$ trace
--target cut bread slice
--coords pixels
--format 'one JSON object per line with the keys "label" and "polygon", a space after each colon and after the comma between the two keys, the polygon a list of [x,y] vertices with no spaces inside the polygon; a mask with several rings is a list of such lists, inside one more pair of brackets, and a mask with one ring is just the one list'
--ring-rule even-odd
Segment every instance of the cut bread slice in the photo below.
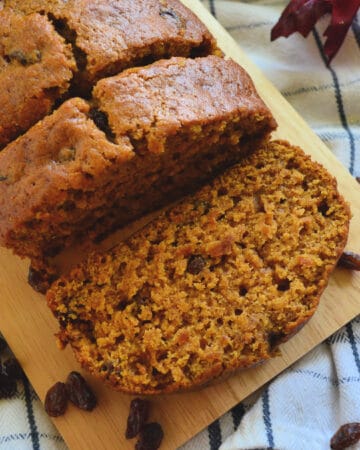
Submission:
{"label": "cut bread slice", "polygon": [[162,214],[154,221],[109,252],[93,255],[69,274],[57,280],[47,294],[47,301],[60,325],[59,338],[63,344],[70,343],[79,362],[93,374],[120,391],[139,394],[157,394],[195,388],[240,369],[256,365],[275,355],[277,345],[293,336],[315,313],[319,300],[347,240],[350,211],[337,189],[335,180],[324,168],[304,154],[302,150],[283,141],[273,141],[196,193]]}

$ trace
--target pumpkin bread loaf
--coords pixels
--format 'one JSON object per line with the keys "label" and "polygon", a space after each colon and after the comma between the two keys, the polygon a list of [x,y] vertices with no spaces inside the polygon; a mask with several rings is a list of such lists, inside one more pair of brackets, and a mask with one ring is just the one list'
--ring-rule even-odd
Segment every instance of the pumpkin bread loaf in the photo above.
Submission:
{"label": "pumpkin bread loaf", "polygon": [[66,44],[63,38],[57,34],[51,22],[45,17],[35,13],[25,17],[5,9],[0,11],[0,149],[51,111],[55,101],[60,98],[68,89],[76,67],[75,61],[72,55],[70,46]]}
{"label": "pumpkin bread loaf", "polygon": [[117,390],[139,394],[166,393],[195,388],[216,378],[261,362],[274,355],[276,346],[296,333],[314,314],[323,290],[347,240],[350,211],[337,189],[335,179],[320,165],[311,161],[300,149],[279,140],[268,144],[193,195],[186,199],[109,252],[90,256],[88,260],[54,283],[47,295],[47,302],[60,323],[59,339],[63,344],[70,343],[77,358],[83,366]]}
{"label": "pumpkin bread loaf", "polygon": [[[120,78],[101,81],[96,88],[97,108],[92,108],[83,100],[75,98],[67,101],[56,111],[6,147],[0,154],[0,243],[23,257],[31,257],[34,269],[40,269],[44,257],[50,256],[84,237],[94,239],[107,232],[194,189],[218,171],[238,160],[261,140],[267,139],[269,133],[276,125],[272,115],[259,97],[249,76],[235,62],[214,56],[193,59],[175,58],[159,62],[142,69],[125,71]],[[103,111],[109,115],[111,130]],[[108,91],[114,89],[113,102]]]}
{"label": "pumpkin bread loaf", "polygon": [[204,56],[214,53],[220,54],[213,36],[196,16],[178,0],[123,0],[119,1],[99,0],[34,0],[5,0],[5,6],[26,13],[35,11],[45,13],[53,22],[58,32],[72,44],[79,71],[77,82],[78,89],[85,92],[96,81],[103,77],[116,74],[128,67],[143,65],[156,60],[173,56]]}
{"label": "pumpkin bread loaf", "polygon": [[[240,141],[255,138],[257,134],[263,139],[264,132],[271,131],[275,126],[268,109],[260,99],[250,78],[242,68],[232,60],[225,60],[216,56],[209,56],[205,58],[188,59],[177,57],[160,61],[146,67],[130,69],[116,76],[104,79],[98,82],[93,91],[93,100],[97,106],[107,117],[112,133],[116,136],[128,135],[137,153],[142,155],[148,152],[155,154],[163,153],[167,149],[173,149],[177,152],[191,151],[194,146],[210,147],[214,145],[237,146]],[[191,159],[196,158],[196,153],[191,155]]]}

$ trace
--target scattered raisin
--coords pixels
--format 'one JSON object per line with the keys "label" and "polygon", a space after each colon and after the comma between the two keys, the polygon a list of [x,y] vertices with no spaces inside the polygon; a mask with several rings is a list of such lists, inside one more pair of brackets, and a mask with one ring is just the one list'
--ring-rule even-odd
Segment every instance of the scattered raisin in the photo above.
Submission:
{"label": "scattered raisin", "polygon": [[153,422],[155,423],[150,423],[145,425],[140,432],[138,442],[136,443],[135,450],[156,450],[160,447],[164,434],[162,428],[160,424]]}
{"label": "scattered raisin", "polygon": [[187,272],[188,272],[193,275],[197,275],[198,274],[204,269],[205,265],[205,261],[203,257],[199,255],[193,255],[189,258],[187,266]]}
{"label": "scattered raisin", "polygon": [[344,251],[337,263],[338,267],[346,268],[346,269],[359,271],[360,269],[360,255],[353,252],[348,251]]}
{"label": "scattered raisin", "polygon": [[1,373],[0,376],[0,399],[3,398],[9,398],[13,397],[16,393],[17,391],[17,387],[16,380],[12,378],[5,374]]}
{"label": "scattered raisin", "polygon": [[88,411],[92,411],[97,404],[97,400],[94,394],[85,380],[80,373],[73,371],[68,376],[66,382],[66,386],[68,397],[72,403],[81,409]]}
{"label": "scattered raisin", "polygon": [[63,415],[65,412],[67,407],[68,397],[66,388],[65,384],[61,382],[58,382],[50,388],[47,393],[45,399],[45,410],[49,416],[56,417]]}
{"label": "scattered raisin", "polygon": [[129,415],[127,421],[127,426],[125,435],[127,439],[131,439],[137,436],[145,424],[148,419],[150,406],[150,402],[139,398],[131,400]]}
{"label": "scattered raisin", "polygon": [[360,182],[360,177],[356,177],[356,180],[359,184]]}
{"label": "scattered raisin", "polygon": [[19,363],[16,358],[13,357],[8,359],[3,363],[3,373],[13,379],[18,380],[22,379],[24,374],[22,369]]}
{"label": "scattered raisin", "polygon": [[0,176],[0,181],[6,181],[7,180],[7,176],[1,175]]}
{"label": "scattered raisin", "polygon": [[340,427],[331,439],[330,444],[331,449],[336,450],[340,450],[345,449],[357,443],[360,439],[360,423],[349,423]]}

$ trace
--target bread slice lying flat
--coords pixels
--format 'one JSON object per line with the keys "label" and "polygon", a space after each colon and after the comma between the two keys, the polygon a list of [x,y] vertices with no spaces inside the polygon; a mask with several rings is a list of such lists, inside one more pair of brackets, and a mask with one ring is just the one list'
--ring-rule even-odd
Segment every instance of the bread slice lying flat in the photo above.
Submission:
{"label": "bread slice lying flat", "polygon": [[321,166],[314,162],[299,149],[281,141],[273,141],[196,193],[161,215],[153,222],[107,253],[93,255],[69,274],[55,282],[47,295],[47,301],[60,325],[59,338],[63,344],[69,343],[83,366],[117,390],[139,394],[166,393],[195,388],[241,368],[253,366],[273,356],[277,345],[295,334],[313,315],[332,271],[346,243],[350,216],[349,208],[337,190],[335,179]]}

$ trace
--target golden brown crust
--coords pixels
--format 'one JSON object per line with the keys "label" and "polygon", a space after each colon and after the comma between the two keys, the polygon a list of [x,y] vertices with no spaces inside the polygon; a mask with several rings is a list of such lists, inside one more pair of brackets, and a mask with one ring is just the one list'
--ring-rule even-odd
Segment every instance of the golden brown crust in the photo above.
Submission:
{"label": "golden brown crust", "polygon": [[52,25],[45,17],[35,14],[24,17],[9,10],[1,10],[0,16],[0,148],[16,137],[50,112],[55,100],[59,99],[67,90],[76,66],[69,46],[65,44],[63,38],[56,33]]}
{"label": "golden brown crust", "polygon": [[108,253],[91,255],[88,260],[55,283],[47,294],[47,302],[60,323],[62,340],[70,343],[80,364],[117,390],[139,394],[169,393],[197,387],[242,368],[253,366],[274,355],[274,347],[297,332],[314,314],[322,292],[347,240],[350,215],[349,208],[337,190],[335,179],[321,166],[314,162],[299,149],[283,141],[273,141],[195,194],[189,197]]}
{"label": "golden brown crust", "polygon": [[63,34],[74,43],[81,60],[79,66],[82,82],[92,83],[105,76],[113,75],[128,67],[143,64],[146,59],[155,60],[163,57],[178,56],[203,56],[213,53],[219,54],[214,38],[197,17],[178,0],[143,0],[139,1],[127,0],[118,1],[98,0],[93,1],[85,0],[53,1],[41,0],[29,1],[5,0],[5,6],[26,13],[37,11],[43,11],[52,17],[59,32]]}
{"label": "golden brown crust", "polygon": [[[155,153],[162,152],[170,138],[188,128],[193,136],[206,132],[206,128],[214,124],[219,128],[224,128],[231,122],[238,123],[239,140],[246,134],[253,135],[255,127],[260,132],[261,126],[270,130],[275,128],[276,124],[270,112],[258,95],[251,79],[244,69],[231,60],[225,60],[216,56],[209,56],[205,58],[188,59],[177,57],[157,62],[147,67],[130,69],[116,76],[99,81],[93,91],[93,97],[99,108],[106,113],[112,130],[115,135],[129,135],[138,152],[144,152],[144,147],[149,151]],[[236,125],[232,135],[233,143],[236,138]],[[249,124],[244,127],[243,123],[249,119]]]}

